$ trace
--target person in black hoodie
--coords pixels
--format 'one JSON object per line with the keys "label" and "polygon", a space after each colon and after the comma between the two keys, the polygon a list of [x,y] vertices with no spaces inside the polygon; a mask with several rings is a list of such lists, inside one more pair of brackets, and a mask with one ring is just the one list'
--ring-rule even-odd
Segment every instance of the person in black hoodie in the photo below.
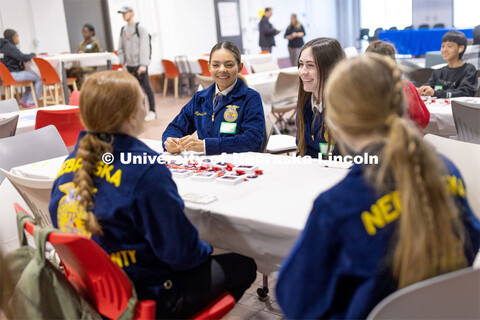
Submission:
{"label": "person in black hoodie", "polygon": [[420,95],[431,96],[436,96],[437,98],[460,97],[474,97],[477,90],[477,71],[474,65],[465,62],[461,60],[464,53],[467,47],[467,38],[462,32],[453,30],[446,33],[443,37],[441,51],[443,58],[447,61],[448,65],[442,68],[435,70],[426,84],[417,89]]}
{"label": "person in black hoodie", "polygon": [[[0,60],[8,69],[11,73],[12,77],[17,81],[33,81],[35,89],[36,96],[40,97],[43,87],[40,77],[29,71],[24,70],[24,66],[23,63],[30,61],[35,55],[34,53],[28,54],[23,54],[17,47],[19,41],[19,37],[17,32],[11,29],[6,29],[4,32],[4,38],[0,40],[0,52],[3,56]],[[27,87],[19,103],[21,105],[25,107],[35,108],[33,96],[29,87]]]}

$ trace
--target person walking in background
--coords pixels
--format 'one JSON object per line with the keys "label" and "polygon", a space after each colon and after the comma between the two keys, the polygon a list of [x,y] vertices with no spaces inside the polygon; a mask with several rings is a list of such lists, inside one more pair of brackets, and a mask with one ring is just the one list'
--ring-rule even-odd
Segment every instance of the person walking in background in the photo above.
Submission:
{"label": "person walking in background", "polygon": [[[94,38],[95,34],[95,30],[93,25],[89,24],[85,24],[82,28],[82,37],[85,39],[79,43],[77,50],[78,53],[95,53],[103,51],[100,42],[97,38]],[[95,72],[97,69],[96,67],[88,66],[85,67],[78,66],[70,68],[67,72],[67,77],[73,77],[78,79],[77,84],[79,89],[83,83],[85,79],[85,75]]]}
{"label": "person walking in background", "polygon": [[[43,87],[42,81],[39,76],[32,72],[24,70],[24,63],[29,61],[36,56],[34,53],[28,54],[24,54],[16,47],[19,43],[19,37],[17,31],[10,29],[6,29],[4,32],[4,38],[0,40],[0,53],[4,55],[0,60],[7,68],[10,72],[15,81],[33,81],[34,83],[35,93],[37,98],[41,96]],[[18,103],[24,107],[33,108],[35,107],[32,93],[29,87],[26,87],[25,92]]]}
{"label": "person walking in background", "polygon": [[120,39],[118,49],[118,54],[121,64],[126,66],[128,72],[135,76],[148,97],[149,105],[149,111],[145,118],[146,121],[151,121],[156,119],[155,104],[154,94],[150,85],[148,73],[148,66],[150,62],[150,41],[148,32],[144,27],[134,20],[134,12],[132,8],[127,6],[124,6],[117,12],[122,14],[123,18],[127,23],[121,30]]}
{"label": "person walking in background", "polygon": [[291,14],[291,22],[286,31],[284,37],[289,40],[288,45],[288,49],[292,66],[298,66],[298,59],[302,48],[304,44],[303,38],[305,35],[305,31],[303,26],[298,20],[296,14]]}
{"label": "person walking in background", "polygon": [[263,16],[259,24],[259,30],[260,34],[259,39],[259,45],[262,51],[272,52],[272,48],[275,44],[274,36],[280,33],[280,30],[274,28],[272,24],[268,21],[272,15],[272,8],[267,7]]}

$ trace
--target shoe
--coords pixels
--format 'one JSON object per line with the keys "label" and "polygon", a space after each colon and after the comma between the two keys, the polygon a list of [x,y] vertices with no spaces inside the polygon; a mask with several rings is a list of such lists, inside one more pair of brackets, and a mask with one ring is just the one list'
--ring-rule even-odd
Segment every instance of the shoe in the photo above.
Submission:
{"label": "shoe", "polygon": [[152,121],[156,119],[157,117],[155,112],[153,111],[149,111],[145,118],[145,121]]}
{"label": "shoe", "polygon": [[33,104],[26,103],[25,101],[21,100],[20,99],[18,103],[24,107],[29,108],[35,108],[37,107]]}

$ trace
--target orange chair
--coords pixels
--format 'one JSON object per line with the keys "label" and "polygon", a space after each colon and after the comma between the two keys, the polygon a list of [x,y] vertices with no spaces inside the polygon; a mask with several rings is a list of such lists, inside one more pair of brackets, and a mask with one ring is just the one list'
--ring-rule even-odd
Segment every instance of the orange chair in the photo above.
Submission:
{"label": "orange chair", "polygon": [[179,72],[177,68],[173,62],[169,60],[162,59],[162,63],[164,68],[164,75],[165,79],[164,81],[163,96],[166,96],[168,85],[168,79],[173,79],[174,81],[174,94],[175,98],[178,98],[178,90],[179,76]]}
{"label": "orange chair", "polygon": [[[93,240],[81,235],[54,232],[49,235],[48,240],[56,250],[65,269],[66,276],[76,289],[101,315],[116,320],[126,307],[132,294],[132,284],[122,269],[112,261],[109,255]],[[232,295],[228,293],[224,293],[192,318],[196,320],[220,319],[228,313],[235,306],[235,301]],[[137,302],[134,319],[155,319],[155,311],[156,303],[151,299]],[[25,230],[32,235],[35,224],[31,222],[26,222]],[[15,213],[26,212],[20,205],[14,202]]]}
{"label": "orange chair", "polygon": [[272,52],[266,51],[261,51],[260,54],[269,54]]}
{"label": "orange chair", "polygon": [[249,73],[247,68],[246,67],[244,63],[242,71],[239,73],[243,75],[248,75]]}
{"label": "orange chair", "polygon": [[76,90],[78,91],[72,91],[69,102],[70,107],[71,106],[79,106],[79,103],[80,91]]}
{"label": "orange chair", "polygon": [[211,74],[208,67],[208,61],[204,59],[198,59],[198,61],[201,67],[202,71],[202,76],[211,77]]}
{"label": "orange chair", "polygon": [[[123,70],[123,65],[119,64],[112,64],[112,70],[114,71]],[[113,53],[118,56],[118,54],[117,50],[114,50]]]}
{"label": "orange chair", "polygon": [[84,129],[79,116],[79,108],[72,108],[74,109],[56,110],[38,110],[36,117],[35,130],[42,128],[49,125],[54,125],[60,134],[65,144],[70,152],[74,144],[75,146],[80,131]]}
{"label": "orange chair", "polygon": [[16,81],[12,76],[9,70],[4,64],[0,62],[0,74],[1,84],[5,89],[5,99],[15,98],[16,92],[16,88],[29,87],[32,93],[33,99],[34,99],[34,103],[37,108],[39,107],[38,102],[35,91],[33,81]]}
{"label": "orange chair", "polygon": [[[57,73],[50,63],[42,58],[35,57],[33,58],[41,74],[42,82],[44,86],[43,91],[43,105],[45,106],[51,104],[57,105],[61,103],[65,104],[64,92],[63,91],[62,83]],[[73,86],[74,91],[78,90],[76,83],[77,78],[67,78],[67,84]],[[54,85],[54,95],[52,92],[50,86]]]}

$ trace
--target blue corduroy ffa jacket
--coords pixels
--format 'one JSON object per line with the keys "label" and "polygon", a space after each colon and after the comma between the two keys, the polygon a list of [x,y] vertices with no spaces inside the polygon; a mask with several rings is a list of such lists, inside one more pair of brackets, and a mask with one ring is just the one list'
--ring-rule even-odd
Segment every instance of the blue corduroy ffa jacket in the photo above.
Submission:
{"label": "blue corduroy ffa jacket", "polygon": [[[282,265],[276,288],[276,294],[279,305],[288,319],[364,319],[378,302],[397,289],[398,284],[393,278],[391,269],[385,259],[389,252],[398,219],[402,216],[398,191],[379,195],[365,180],[363,167],[355,164],[345,179],[331,189],[321,194],[315,201],[307,223],[298,241]],[[480,223],[473,214],[466,199],[464,186],[458,169],[448,160],[444,159],[447,169],[446,182],[460,212],[465,231],[465,253],[470,266],[479,248]]]}
{"label": "blue corduroy ffa jacket", "polygon": [[[213,101],[216,83],[208,88],[196,93],[193,97],[182,109],[175,119],[169,124],[162,137],[163,146],[168,137],[180,138],[192,134],[197,131],[198,138],[205,141],[205,154],[210,155],[215,154],[252,151],[261,152],[265,129],[265,120],[262,101],[259,93],[248,87],[243,81],[239,79],[233,89],[224,98],[220,107],[216,113],[213,112]],[[221,133],[222,123],[236,123],[235,133]]]}
{"label": "blue corduroy ffa jacket", "polygon": [[[191,269],[205,262],[213,251],[210,245],[200,240],[197,230],[189,221],[184,213],[184,203],[180,197],[170,172],[164,164],[154,163],[133,164],[132,160],[136,155],[141,158],[154,157],[159,155],[138,139],[124,134],[112,134],[114,162],[108,165],[101,161],[97,162],[94,171],[94,185],[96,189],[93,212],[99,222],[103,232],[103,236],[95,235],[91,236],[130,277],[140,299],[157,299],[166,291],[177,286],[175,271]],[[77,147],[64,163],[53,185],[49,209],[53,224],[62,231],[90,235],[86,230],[84,220],[86,213],[85,209],[79,205],[75,193],[76,186],[73,182],[75,172],[82,166],[82,159],[76,159]],[[80,132],[79,140],[84,136],[86,132]],[[164,285],[170,281],[170,285]]]}

